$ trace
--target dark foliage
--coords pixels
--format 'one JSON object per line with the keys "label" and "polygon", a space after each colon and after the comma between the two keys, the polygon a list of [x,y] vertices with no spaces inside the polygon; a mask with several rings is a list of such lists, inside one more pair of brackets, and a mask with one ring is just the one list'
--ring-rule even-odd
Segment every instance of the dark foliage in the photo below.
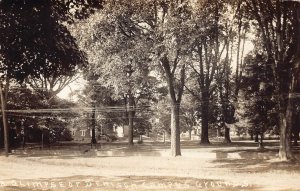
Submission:
{"label": "dark foliage", "polygon": [[276,104],[275,99],[274,86],[269,66],[265,64],[267,61],[265,56],[257,53],[253,55],[249,54],[246,58],[246,74],[243,78],[242,83],[242,87],[246,94],[246,99],[248,102],[246,114],[249,117],[253,127],[247,130],[251,134],[261,134],[267,131],[271,133],[278,133],[275,126],[278,126],[276,118],[278,118],[276,110]]}
{"label": "dark foliage", "polygon": [[30,76],[34,77],[42,74],[46,77],[54,73],[58,75],[71,75],[78,65],[84,65],[86,62],[83,52],[79,51],[74,39],[64,24],[64,21],[71,21],[75,18],[84,18],[91,14],[95,8],[101,8],[101,1],[73,1],[37,0],[2,0],[0,3],[0,60],[1,62],[0,71],[8,77],[16,80],[22,82],[26,77]]}

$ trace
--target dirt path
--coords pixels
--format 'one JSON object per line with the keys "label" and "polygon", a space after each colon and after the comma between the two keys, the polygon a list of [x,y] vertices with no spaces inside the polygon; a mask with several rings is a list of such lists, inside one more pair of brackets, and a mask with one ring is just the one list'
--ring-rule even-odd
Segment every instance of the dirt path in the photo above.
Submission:
{"label": "dirt path", "polygon": [[[217,148],[213,147],[205,148],[197,148],[191,147],[182,150],[183,156],[174,158],[168,156],[168,150],[157,146],[143,147],[130,150],[122,147],[98,150],[84,150],[80,151],[64,150],[53,150],[45,152],[37,151],[26,155],[20,154],[6,158],[0,156],[0,186],[6,190],[24,190],[28,189],[45,190],[117,190],[123,189],[128,190],[246,190],[300,190],[300,172],[299,167],[294,164],[285,164],[274,162],[275,152],[271,149],[264,152],[257,152],[255,148],[247,147],[241,147]],[[79,182],[80,186],[76,187],[75,181]]]}

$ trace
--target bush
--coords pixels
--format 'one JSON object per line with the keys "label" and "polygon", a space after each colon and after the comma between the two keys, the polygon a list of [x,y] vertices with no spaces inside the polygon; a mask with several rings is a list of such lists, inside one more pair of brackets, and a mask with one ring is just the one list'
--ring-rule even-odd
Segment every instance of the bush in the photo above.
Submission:
{"label": "bush", "polygon": [[74,140],[72,138],[71,131],[69,129],[62,127],[55,127],[57,128],[53,128],[49,130],[49,135],[50,143],[53,143],[59,141],[70,141]]}

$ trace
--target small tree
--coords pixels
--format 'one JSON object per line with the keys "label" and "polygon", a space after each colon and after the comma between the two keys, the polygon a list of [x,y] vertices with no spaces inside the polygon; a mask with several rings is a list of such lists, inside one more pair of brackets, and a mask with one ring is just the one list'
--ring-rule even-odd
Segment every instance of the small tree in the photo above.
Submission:
{"label": "small tree", "polygon": [[248,102],[246,109],[246,115],[250,118],[250,122],[253,126],[249,131],[251,133],[256,135],[256,140],[258,143],[258,134],[261,138],[260,145],[263,146],[262,143],[264,133],[272,127],[276,125],[273,118],[276,113],[275,107],[276,105],[273,97],[274,93],[274,86],[270,82],[271,77],[265,64],[266,60],[265,56],[258,53],[253,55],[249,54],[246,58],[246,74],[242,81],[243,85],[246,99]]}

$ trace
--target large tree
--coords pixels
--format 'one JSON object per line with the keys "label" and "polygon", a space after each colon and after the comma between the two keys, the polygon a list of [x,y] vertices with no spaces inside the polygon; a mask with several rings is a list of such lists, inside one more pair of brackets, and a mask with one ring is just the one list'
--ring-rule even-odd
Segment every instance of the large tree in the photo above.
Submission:
{"label": "large tree", "polygon": [[[41,76],[48,78],[54,76],[68,75],[73,72],[77,66],[85,62],[83,53],[79,51],[74,39],[70,34],[63,22],[71,21],[76,18],[84,18],[95,9],[101,7],[101,1],[78,1],[74,0],[66,1],[44,0],[40,1],[28,0],[4,0],[0,2],[0,37],[0,60],[1,82],[5,82],[5,87],[6,95],[2,97],[2,110],[6,108],[6,100],[10,82],[12,79],[22,83],[27,77],[35,78]],[[4,124],[6,121],[4,116]]]}
{"label": "large tree", "polygon": [[[105,5],[107,12],[94,20],[98,19],[103,20],[98,25],[93,23],[90,25],[96,25],[98,30],[89,41],[87,44],[93,43],[96,47],[100,47],[95,55],[95,49],[89,50],[93,55],[91,62],[97,60],[103,65],[101,73],[110,73],[110,77],[108,82],[113,82],[118,85],[123,84],[119,89],[124,88],[128,90],[123,93],[127,93],[129,97],[129,108],[133,108],[132,98],[134,87],[139,86],[134,78],[142,76],[146,77],[145,72],[149,72],[146,64],[152,62],[152,67],[162,75],[168,85],[171,101],[172,125],[172,137],[171,141],[172,155],[175,156],[180,155],[179,110],[184,87],[185,71],[185,64],[183,58],[184,49],[183,44],[187,38],[183,35],[187,35],[186,31],[183,27],[183,20],[189,17],[188,6],[184,4],[172,2],[156,1],[145,2],[135,1],[126,2],[122,1],[114,1],[113,3],[109,2]],[[126,70],[128,75],[126,81]],[[99,55],[106,55],[104,57]]]}
{"label": "large tree", "polygon": [[[134,20],[136,12],[134,12],[141,4],[137,2],[123,2],[106,2],[101,12],[96,14],[87,21],[78,23],[77,25],[71,26],[71,30],[76,34],[80,46],[87,53],[90,65],[87,67],[99,76],[97,82],[107,87],[112,87],[115,93],[114,97],[124,98],[124,108],[128,119],[127,124],[129,128],[128,136],[128,141],[129,145],[133,145],[133,129],[134,119],[139,100],[148,98],[151,93],[151,89],[155,78],[150,76],[149,62],[150,53],[146,50],[150,49],[150,44],[145,35],[143,29],[140,25],[139,20]],[[81,33],[84,29],[85,33]]]}
{"label": "large tree", "polygon": [[[210,103],[213,95],[217,87],[217,80],[218,69],[222,59],[222,55],[225,47],[228,42],[229,37],[227,37],[223,29],[225,19],[223,19],[221,15],[225,12],[224,6],[224,2],[215,1],[211,2],[206,1],[204,2],[199,2],[194,7],[194,12],[195,14],[191,23],[195,26],[192,33],[194,37],[193,43],[191,45],[192,49],[191,53],[192,61],[189,65],[192,69],[191,75],[194,76],[192,79],[194,86],[187,89],[199,100],[201,113],[201,144],[209,144],[208,132],[209,126],[209,119],[212,112],[210,109]],[[199,89],[200,94],[196,93]]]}
{"label": "large tree", "polygon": [[169,91],[171,115],[171,155],[176,156],[181,155],[180,142],[180,111],[186,76],[186,67],[188,60],[188,48],[191,41],[189,37],[190,25],[189,27],[188,22],[191,18],[192,7],[189,1],[173,1],[168,3],[163,1],[159,3],[155,1],[152,5],[154,23],[149,23],[153,25],[150,35],[153,39],[155,43],[155,48],[152,50],[156,53],[154,60],[159,63],[158,67],[162,76],[166,83]]}
{"label": "large tree", "polygon": [[[0,8],[1,24],[0,33],[3,38],[0,39],[1,71],[6,77],[22,81],[29,76],[36,77],[42,75],[46,78],[54,73],[69,74],[73,71],[78,64],[83,62],[83,55],[78,49],[73,37],[70,34],[63,22],[68,21],[75,17],[82,18],[86,14],[81,12],[84,7],[80,1],[66,1],[68,2],[41,0],[43,1],[24,0],[18,0],[12,1],[4,0],[0,2]],[[71,9],[74,13],[72,18]]]}
{"label": "large tree", "polygon": [[271,67],[272,75],[272,84],[275,89],[275,97],[277,101],[277,110],[279,114],[280,138],[280,145],[279,156],[281,160],[288,160],[293,158],[291,150],[291,135],[294,97],[293,96],[295,92],[297,76],[299,76],[299,64],[298,60],[299,54],[297,47],[299,46],[299,20],[297,12],[299,4],[298,2],[289,1],[271,0],[264,1],[258,0],[248,0],[244,2],[248,12],[256,22],[257,33],[261,38],[261,40],[267,59],[266,65]]}

